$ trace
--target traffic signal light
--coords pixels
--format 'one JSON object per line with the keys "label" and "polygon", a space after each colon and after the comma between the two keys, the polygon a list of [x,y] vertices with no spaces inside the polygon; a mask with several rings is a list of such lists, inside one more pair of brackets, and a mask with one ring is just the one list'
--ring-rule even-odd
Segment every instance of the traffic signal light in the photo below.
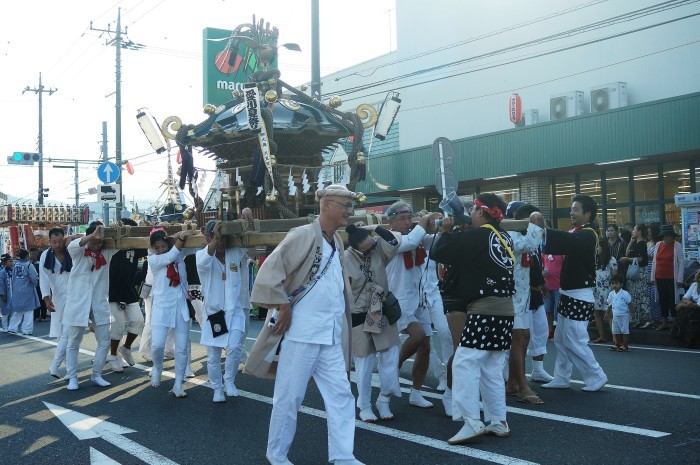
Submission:
{"label": "traffic signal light", "polygon": [[40,153],[20,152],[14,152],[13,155],[7,157],[8,164],[21,165],[32,165],[36,162],[40,161],[41,157]]}

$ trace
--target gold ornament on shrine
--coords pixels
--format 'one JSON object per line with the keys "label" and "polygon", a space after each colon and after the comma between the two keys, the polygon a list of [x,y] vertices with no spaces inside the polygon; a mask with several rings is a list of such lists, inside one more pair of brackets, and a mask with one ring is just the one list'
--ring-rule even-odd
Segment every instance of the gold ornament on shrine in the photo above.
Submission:
{"label": "gold ornament on shrine", "polygon": [[269,103],[273,103],[277,100],[278,96],[276,91],[274,90],[270,90],[265,93],[264,97],[266,102]]}
{"label": "gold ornament on shrine", "polygon": [[332,108],[337,108],[341,106],[342,105],[342,101],[341,97],[340,97],[336,95],[336,96],[331,97],[329,101],[329,106]]}

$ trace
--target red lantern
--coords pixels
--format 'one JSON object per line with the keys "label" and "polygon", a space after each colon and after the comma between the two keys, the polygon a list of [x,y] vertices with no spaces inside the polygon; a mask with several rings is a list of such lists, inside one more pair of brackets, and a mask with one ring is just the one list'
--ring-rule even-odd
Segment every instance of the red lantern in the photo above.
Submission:
{"label": "red lantern", "polygon": [[127,172],[131,175],[135,174],[134,173],[134,169],[130,161],[127,161],[125,165],[126,165]]}
{"label": "red lantern", "polygon": [[522,105],[520,96],[516,92],[510,96],[508,104],[509,118],[514,125],[518,125],[520,123],[522,116]]}
{"label": "red lantern", "polygon": [[178,150],[176,160],[177,164],[182,164],[182,158],[180,150]]}

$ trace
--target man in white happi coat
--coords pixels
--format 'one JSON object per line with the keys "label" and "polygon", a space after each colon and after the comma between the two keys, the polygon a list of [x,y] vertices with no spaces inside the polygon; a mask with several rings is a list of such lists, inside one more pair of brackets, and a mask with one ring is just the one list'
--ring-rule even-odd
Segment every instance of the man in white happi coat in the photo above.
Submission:
{"label": "man in white happi coat", "polygon": [[77,374],[78,353],[85,330],[89,325],[91,316],[97,347],[92,368],[91,381],[98,386],[105,387],[111,384],[101,377],[108,353],[110,341],[109,331],[111,314],[108,301],[109,279],[109,262],[114,252],[103,248],[103,226],[101,222],[95,221],[90,224],[84,237],[74,240],[68,245],[67,250],[71,257],[73,264],[68,283],[68,290],[63,319],[63,324],[67,326],[68,338],[66,356],[67,377],[69,381],[68,390],[75,390],[79,388]]}
{"label": "man in white happi coat", "polygon": [[[444,308],[442,298],[438,284],[438,275],[436,267],[436,262],[428,257],[421,267],[421,276],[419,289],[421,301],[420,305],[428,310],[432,324],[437,334],[439,343],[436,348],[431,345],[429,365],[438,382],[437,391],[447,391],[447,365],[454,352],[454,348],[451,334]],[[426,235],[421,243],[429,255],[431,247],[437,242],[440,233]],[[430,213],[426,210],[422,210],[418,216],[424,216]]]}
{"label": "man in white happi coat", "polygon": [[46,249],[41,255],[39,261],[39,281],[42,297],[46,305],[47,310],[52,314],[50,325],[49,337],[57,338],[57,345],[54,357],[49,369],[49,374],[55,378],[60,378],[58,370],[65,359],[68,336],[67,332],[68,327],[63,324],[63,314],[67,296],[68,282],[72,266],[72,260],[66,248],[67,244],[81,236],[78,235],[65,237],[65,233],[62,228],[56,227],[49,231],[50,248]]}
{"label": "man in white happi coat", "polygon": [[[529,385],[525,376],[525,361],[526,353],[530,340],[530,271],[529,254],[538,251],[542,240],[544,228],[530,222],[524,235],[519,231],[507,231],[513,241],[513,251],[516,257],[514,275],[516,292],[513,297],[514,313],[511,347],[507,354],[504,369],[508,371],[506,390],[506,395],[517,395],[519,402],[531,405],[539,405],[543,403],[537,394]],[[531,210],[526,202],[514,201],[507,205],[506,218],[513,218],[526,219],[536,210]],[[516,216],[516,212],[523,207],[523,218]]]}
{"label": "man in white happi coat", "polygon": [[[292,229],[261,266],[253,288],[251,302],[278,311],[269,311],[268,322],[277,335],[284,335],[279,355],[266,456],[271,465],[291,465],[287,457],[296,432],[297,414],[312,376],[322,396],[327,413],[329,461],[337,465],[360,465],[353,455],[355,424],[355,403],[348,378],[349,364],[349,352],[343,350],[343,341],[348,341],[350,332],[349,293],[349,282],[343,268],[343,243],[336,230],[347,225],[354,208],[355,193],[340,185],[331,185],[316,192],[316,198],[320,203],[320,217],[311,224]],[[261,346],[256,344],[250,354],[248,364],[259,357],[255,350]]]}
{"label": "man in white happi coat", "polygon": [[[207,365],[208,377],[214,391],[213,402],[226,402],[224,393],[230,397],[238,397],[238,392],[235,383],[241,352],[240,341],[245,330],[247,316],[241,306],[240,293],[247,292],[247,275],[244,283],[242,275],[248,271],[243,266],[247,261],[246,254],[248,249],[236,247],[226,248],[225,238],[221,237],[221,222],[211,220],[205,226],[205,237],[208,245],[196,253],[197,270],[201,284],[204,305],[202,318],[200,343],[207,347]],[[222,348],[226,348],[225,370],[222,383],[221,358]]]}
{"label": "man in white happi coat", "polygon": [[400,332],[408,335],[400,350],[399,366],[415,353],[415,358],[412,369],[412,387],[409,399],[410,405],[421,408],[430,408],[434,405],[424,398],[421,391],[429,367],[431,324],[429,308],[421,305],[420,286],[422,265],[427,261],[427,253],[422,244],[428,225],[433,218],[433,214],[422,216],[417,225],[411,229],[413,212],[405,202],[399,201],[390,206],[386,212],[390,230],[403,234],[397,253],[386,267],[390,290],[396,297],[399,302],[402,314],[396,325]]}

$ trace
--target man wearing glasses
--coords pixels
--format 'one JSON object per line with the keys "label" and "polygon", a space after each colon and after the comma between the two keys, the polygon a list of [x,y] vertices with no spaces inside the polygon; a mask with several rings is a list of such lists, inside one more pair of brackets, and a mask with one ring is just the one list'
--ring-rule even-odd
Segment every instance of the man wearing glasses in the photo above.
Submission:
{"label": "man wearing glasses", "polygon": [[[355,402],[347,376],[349,369],[349,343],[351,322],[348,298],[349,287],[343,252],[343,242],[336,230],[346,227],[353,212],[353,202],[357,195],[341,185],[330,185],[316,191],[316,199],[320,204],[320,216],[311,224],[292,229],[261,266],[253,287],[251,302],[266,308],[275,309],[268,317],[267,324],[278,338],[285,335],[280,346],[266,456],[271,465],[291,465],[287,456],[295,436],[298,411],[304,398],[311,376],[321,392],[327,412],[329,461],[337,465],[362,465],[353,455],[355,424]],[[248,357],[248,366],[259,362],[264,351],[262,333]],[[268,333],[267,340],[273,339]]]}

